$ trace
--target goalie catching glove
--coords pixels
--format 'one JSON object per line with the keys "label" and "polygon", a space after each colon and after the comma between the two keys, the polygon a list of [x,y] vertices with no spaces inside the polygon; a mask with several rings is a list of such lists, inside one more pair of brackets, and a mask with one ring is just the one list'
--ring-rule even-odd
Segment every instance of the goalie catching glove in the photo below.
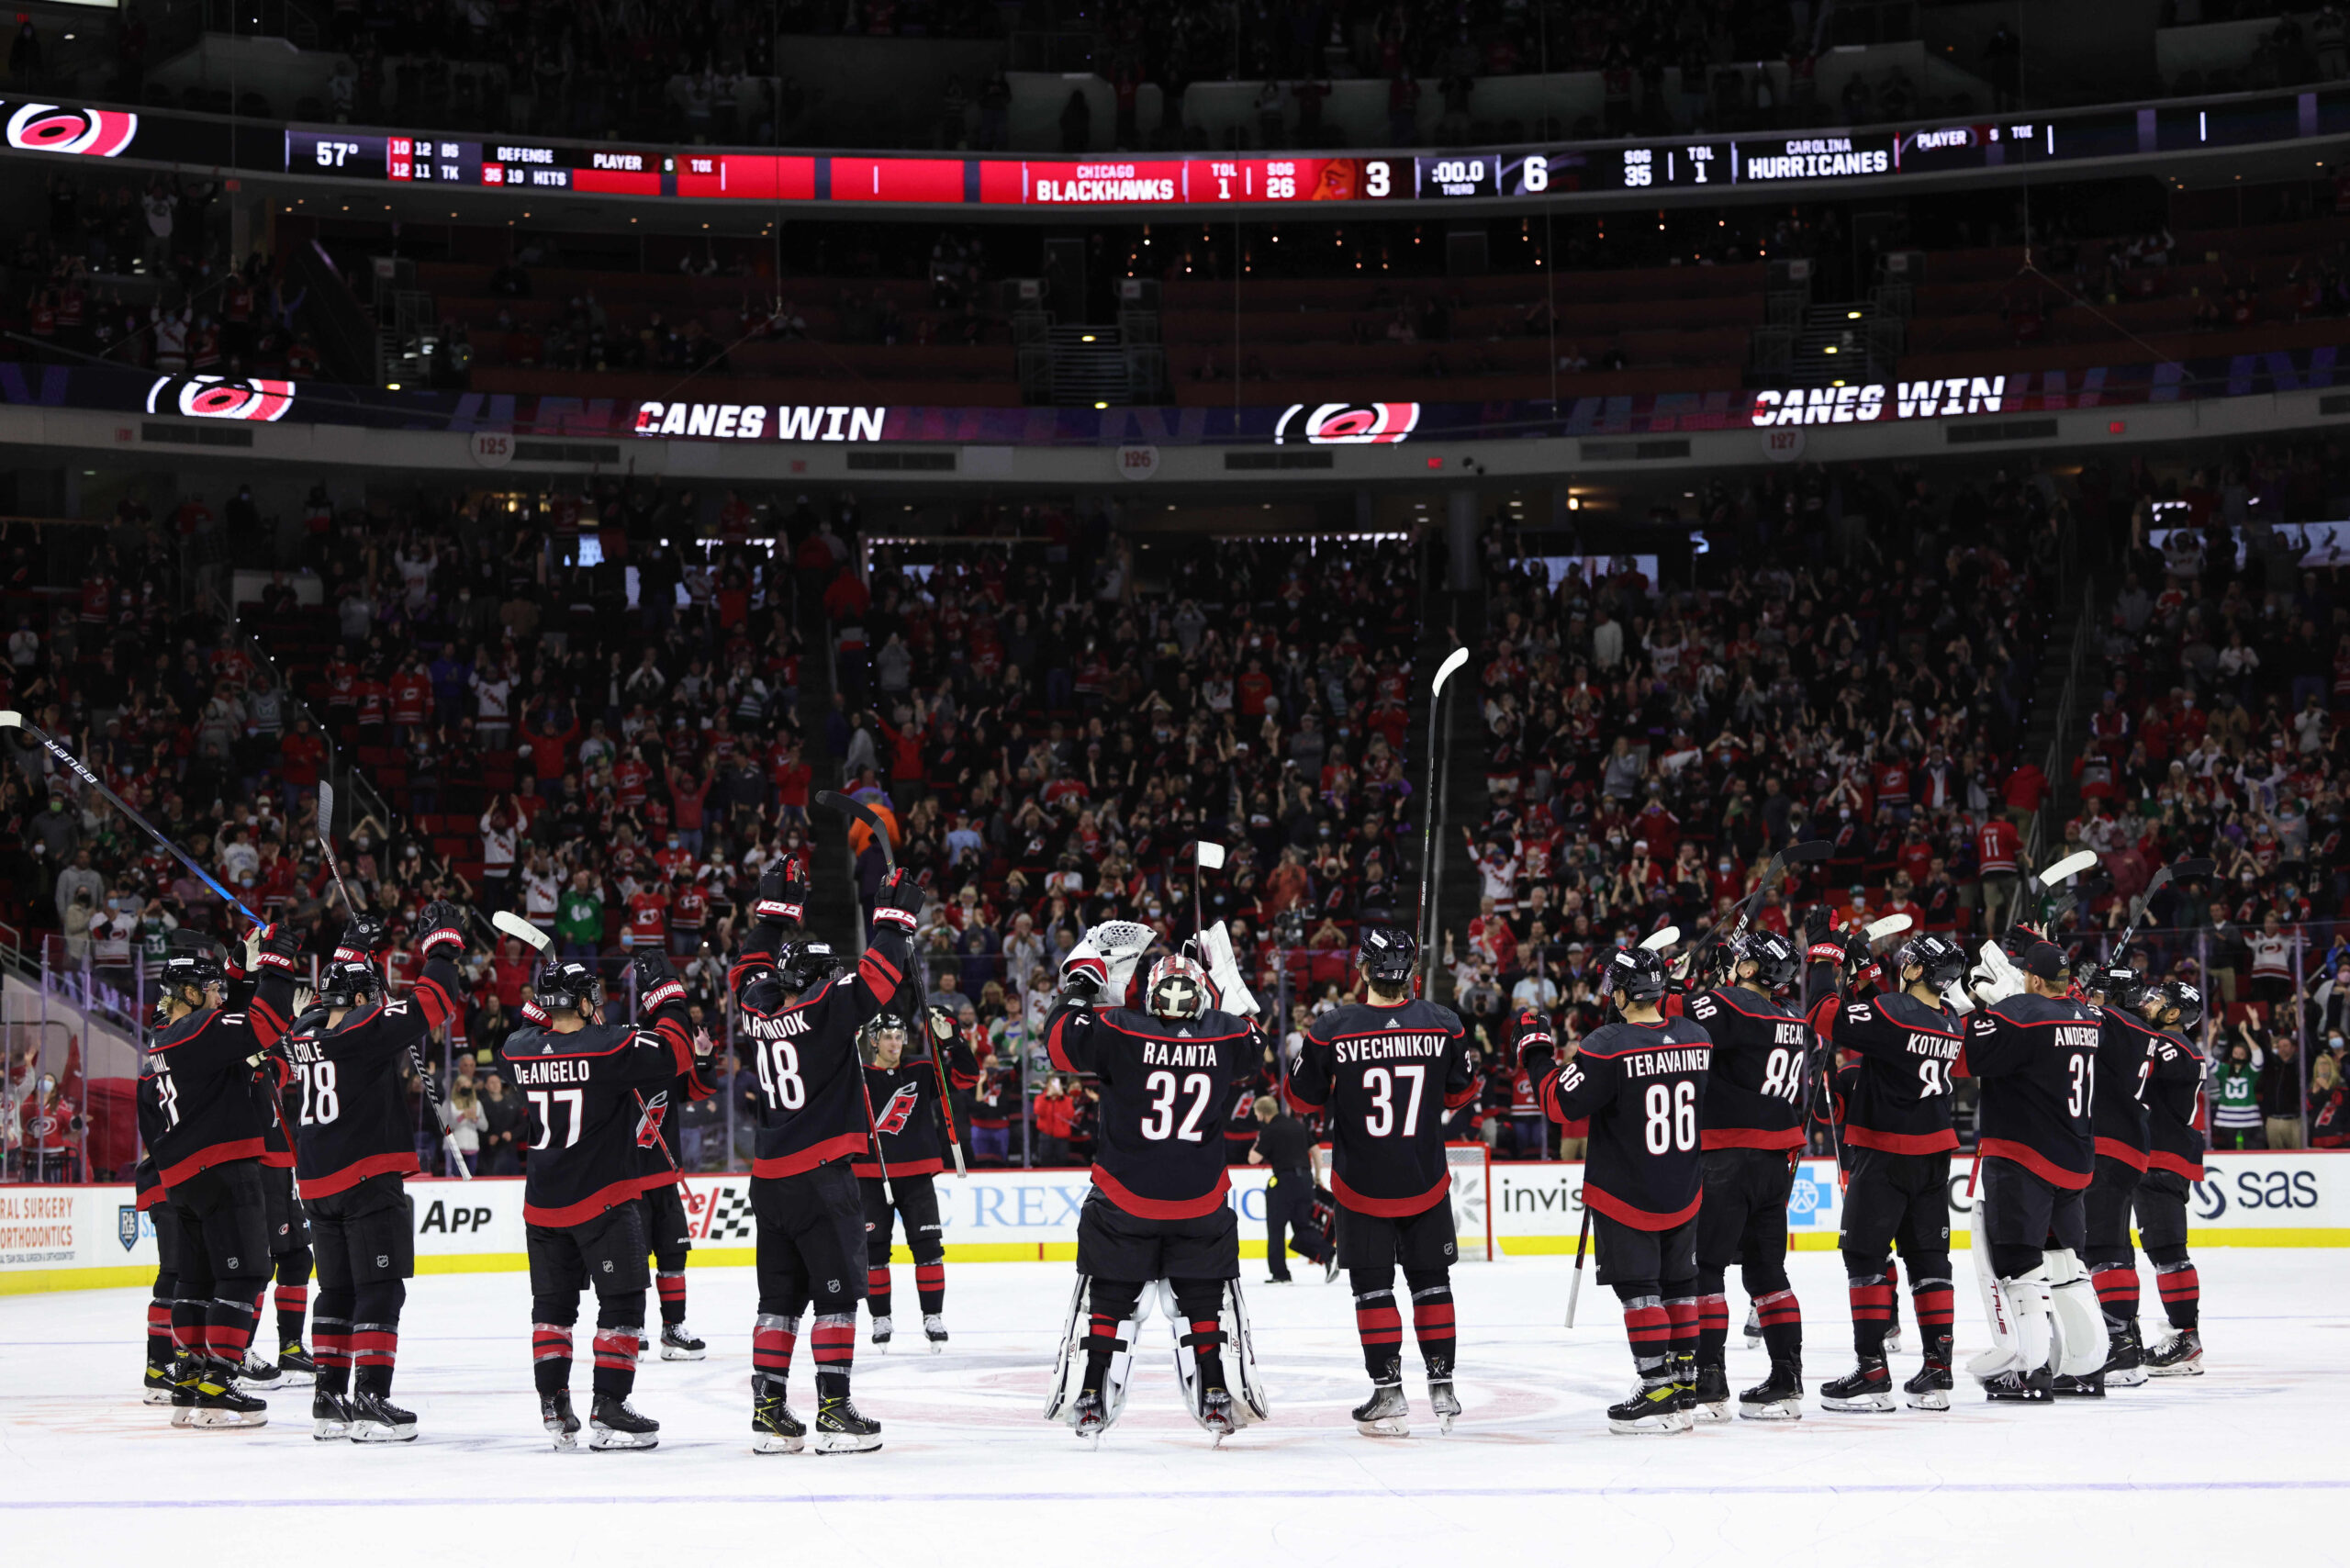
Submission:
{"label": "goalie catching glove", "polygon": [[1150,927],[1129,922],[1106,922],[1091,928],[1062,963],[1061,990],[1064,996],[1088,1006],[1123,1006],[1136,968],[1155,936]]}
{"label": "goalie catching glove", "polygon": [[1987,1008],[2025,991],[2024,976],[1996,939],[1983,943],[1970,976],[1970,991],[1977,1002]]}

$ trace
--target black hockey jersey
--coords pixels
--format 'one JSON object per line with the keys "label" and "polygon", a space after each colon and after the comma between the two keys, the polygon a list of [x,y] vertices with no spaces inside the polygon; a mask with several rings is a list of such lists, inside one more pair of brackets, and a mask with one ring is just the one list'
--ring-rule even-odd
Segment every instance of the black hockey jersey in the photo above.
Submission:
{"label": "black hockey jersey", "polygon": [[[165,1190],[218,1163],[264,1156],[272,1093],[256,1089],[253,1058],[268,1055],[285,1031],[292,1011],[293,981],[288,974],[273,969],[261,979],[244,1007],[189,1015],[153,1036],[137,1090],[141,1106],[151,1108],[154,1132],[149,1145]],[[276,1077],[269,1074],[269,1090],[274,1092]]]}
{"label": "black hockey jersey", "polygon": [[2150,1148],[2148,1165],[2198,1182],[2204,1179],[2203,1157],[2207,1147],[2202,1114],[2207,1059],[2193,1041],[2173,1031],[2161,1031],[2149,1047],[2150,1073],[2144,1096]]}
{"label": "black hockey jersey", "polygon": [[1841,1109],[1841,1144],[1897,1154],[1931,1154],[1957,1148],[1951,1111],[1953,1068],[1963,1046],[1960,1021],[1942,1009],[1903,991],[1889,991],[1820,1011],[1816,1016],[1832,1047],[1859,1054],[1858,1069]]}
{"label": "black hockey jersey", "polygon": [[1312,1021],[1285,1088],[1290,1103],[1306,1114],[1327,1112],[1332,1151],[1331,1189],[1340,1204],[1358,1213],[1393,1218],[1416,1215],[1445,1200],[1449,1185],[1445,1131],[1446,1114],[1473,1100],[1480,1085],[1470,1066],[1464,1027],[1455,1012],[1423,999],[1391,1007],[1355,1003],[1334,1008]]}
{"label": "black hockey jersey", "polygon": [[682,1001],[657,1009],[643,1025],[590,1024],[570,1033],[528,1025],[509,1035],[499,1053],[505,1074],[521,1092],[534,1133],[525,1160],[524,1219],[530,1224],[564,1227],[580,1224],[639,1195],[644,1186],[639,1142],[655,1136],[647,1119],[646,1101],[678,1075],[693,1071],[692,1050]]}
{"label": "black hockey jersey", "polygon": [[1548,1116],[1561,1124],[1588,1117],[1589,1128],[1583,1200],[1592,1211],[1639,1229],[1669,1230],[1697,1215],[1702,1189],[1700,1120],[1710,1075],[1712,1047],[1706,1027],[1685,1017],[1648,1024],[1617,1021],[1586,1036],[1575,1058],[1552,1064],[1537,1078],[1536,1092]]}
{"label": "black hockey jersey", "polygon": [[1701,1140],[1705,1149],[1740,1148],[1794,1149],[1804,1144],[1802,1095],[1812,1032],[1802,1017],[1764,993],[1741,986],[1726,986],[1666,999],[1662,1010],[1666,1015],[1685,1014],[1704,1027],[1715,1052],[1704,1098]]}
{"label": "black hockey jersey", "polygon": [[755,924],[734,969],[733,982],[742,1014],[738,1036],[750,1044],[761,1105],[752,1173],[764,1179],[791,1176],[868,1148],[872,1134],[856,1038],[858,1029],[901,997],[912,962],[907,935],[890,923],[876,922],[867,948],[853,970],[829,978],[790,1001],[767,964],[784,936],[780,925]]}
{"label": "black hockey jersey", "polygon": [[2101,1019],[2098,1068],[2098,1088],[2093,1109],[2094,1153],[2122,1161],[2142,1171],[2148,1166],[2151,1145],[2145,1096],[2154,1068],[2154,1047],[2164,1036],[2140,1015],[2117,1006],[2098,1008]]}
{"label": "black hockey jersey", "polygon": [[1098,1081],[1100,1119],[1091,1182],[1119,1209],[1142,1218],[1178,1219],[1207,1215],[1225,1202],[1229,1189],[1224,1134],[1236,1083],[1257,1072],[1262,1048],[1255,1026],[1237,1015],[1212,1009],[1191,1020],[1169,1020],[1124,1007],[1099,1010],[1064,1001],[1046,1020],[1046,1039],[1053,1067],[1063,1072],[1091,1074]]}
{"label": "black hockey jersey", "polygon": [[1980,1155],[2009,1159],[2054,1185],[2072,1189],[2087,1188],[2094,1172],[2093,1115],[2101,1021],[2087,1004],[2024,992],[1967,1014],[1964,1044],[1956,1072],[1982,1080],[1978,1116]]}
{"label": "black hockey jersey", "polygon": [[[944,1169],[946,1149],[946,1117],[940,1109],[939,1064],[927,1056],[902,1061],[896,1069],[864,1068],[867,1092],[890,1177],[936,1174]],[[946,1049],[945,1074],[952,1089],[968,1091],[979,1081],[976,1058],[959,1035]],[[859,1178],[878,1178],[884,1173],[867,1149],[862,1150],[851,1169]]]}
{"label": "black hockey jersey", "polygon": [[328,1028],[329,1011],[317,1007],[297,1021],[284,1041],[292,1063],[298,1182],[306,1199],[338,1193],[378,1174],[418,1172],[414,1121],[400,1071],[431,1028],[452,1017],[460,979],[448,959],[437,958],[427,961],[421,980],[405,996],[384,999],[347,1012],[339,1026]]}

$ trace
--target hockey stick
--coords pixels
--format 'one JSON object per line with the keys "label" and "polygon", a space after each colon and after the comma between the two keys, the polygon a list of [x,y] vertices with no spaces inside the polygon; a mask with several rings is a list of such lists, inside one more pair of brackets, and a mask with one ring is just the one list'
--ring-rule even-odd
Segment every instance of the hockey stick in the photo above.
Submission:
{"label": "hockey stick", "polygon": [[1711,946],[1723,950],[1742,936],[1762,897],[1780,884],[1791,865],[1814,863],[1828,858],[1833,852],[1833,843],[1823,838],[1795,843],[1774,856],[1753,889],[1741,901],[1726,935],[1717,931],[1711,937]]}
{"label": "hockey stick", "polygon": [[1415,938],[1422,942],[1420,988],[1424,996],[1429,990],[1428,979],[1435,943],[1429,926],[1436,810],[1436,767],[1442,713],[1441,700],[1443,689],[1449,678],[1467,663],[1470,654],[1466,646],[1459,646],[1447,655],[1432,679],[1429,712],[1428,754],[1425,775],[1426,788],[1422,807],[1424,818],[1422,862]]}
{"label": "hockey stick", "polygon": [[953,1115],[948,1081],[945,1072],[943,1060],[934,1042],[932,1052],[933,1064],[940,1095],[939,1106],[947,1139],[958,1179],[968,1179],[968,1170]]}
{"label": "hockey stick", "polygon": [[150,823],[62,745],[23,719],[16,711],[0,711],[0,728],[17,728],[50,753],[162,847],[173,856],[228,904],[239,912],[254,926],[269,925],[181,848]]}
{"label": "hockey stick", "polygon": [[1586,1252],[1592,1228],[1592,1212],[1586,1203],[1583,1209],[1565,1317],[1564,1327],[1569,1329],[1574,1328],[1580,1288],[1584,1273]]}
{"label": "hockey stick", "polygon": [[[461,1180],[471,1181],[472,1173],[464,1163],[453,1136],[453,1115],[417,1042],[411,1041],[408,1051],[423,1092],[442,1132],[442,1145]],[[356,919],[361,912],[341,873],[330,839],[335,796],[331,783],[321,779],[318,787],[318,842],[350,916]]]}
{"label": "hockey stick", "polygon": [[[2049,891],[2098,865],[2099,857],[2093,851],[2083,850],[2061,858],[2038,874],[2027,876],[2026,881],[2035,902]],[[2020,920],[2021,901],[2020,896],[2011,902],[2001,938],[2012,932]]]}
{"label": "hockey stick", "polygon": [[1221,844],[1203,840],[1195,841],[1194,882],[1194,930],[1200,932],[1205,931],[1203,886],[1204,870],[1220,869],[1226,864],[1226,852]]}
{"label": "hockey stick", "polygon": [[2150,912],[2153,899],[2177,878],[2199,879],[2210,877],[2216,868],[2213,861],[2207,858],[2192,858],[2161,868],[2155,872],[2140,896],[2137,911],[2126,925],[2114,949],[2114,962],[2127,963],[2127,949],[2138,928]]}
{"label": "hockey stick", "polygon": [[[815,802],[867,824],[880,848],[885,863],[886,874],[893,874],[897,869],[893,848],[887,828],[877,812],[862,802],[838,791],[823,790],[815,793]],[[884,1191],[885,1201],[894,1206],[894,1195],[879,1132],[876,1126],[862,1058],[856,1063],[858,1083],[864,1102],[867,1126]]]}
{"label": "hockey stick", "polygon": [[1680,940],[1681,933],[1677,925],[1667,924],[1639,942],[1639,949],[1654,952],[1661,951]]}

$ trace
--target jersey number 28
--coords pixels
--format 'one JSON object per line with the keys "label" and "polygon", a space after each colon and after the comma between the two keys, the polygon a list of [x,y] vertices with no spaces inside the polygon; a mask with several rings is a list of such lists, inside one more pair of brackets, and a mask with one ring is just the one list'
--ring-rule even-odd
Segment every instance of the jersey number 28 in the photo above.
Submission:
{"label": "jersey number 28", "polygon": [[317,1062],[297,1064],[296,1070],[301,1091],[299,1119],[302,1126],[331,1124],[338,1119],[340,1111],[336,1064],[330,1059]]}

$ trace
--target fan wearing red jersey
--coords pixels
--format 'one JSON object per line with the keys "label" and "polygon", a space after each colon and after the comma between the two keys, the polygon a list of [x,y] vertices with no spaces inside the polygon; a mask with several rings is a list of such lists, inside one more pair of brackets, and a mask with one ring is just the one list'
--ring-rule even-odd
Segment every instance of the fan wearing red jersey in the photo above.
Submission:
{"label": "fan wearing red jersey", "polygon": [[1401,1322],[1393,1294],[1396,1266],[1403,1268],[1433,1411],[1448,1432],[1461,1409],[1452,1383],[1456,1335],[1449,1269],[1458,1254],[1446,1154],[1445,1115],[1474,1099],[1479,1082],[1470,1066],[1463,1025],[1452,1010],[1410,996],[1419,952],[1411,935],[1398,930],[1366,926],[1358,954],[1368,1002],[1334,1007],[1310,1024],[1285,1090],[1291,1103],[1301,1112],[1327,1114],[1333,1150],[1331,1187],[1337,1200],[1338,1260],[1348,1273],[1372,1395],[1352,1416],[1366,1436],[1407,1435],[1408,1406],[1402,1388]]}
{"label": "fan wearing red jersey", "polygon": [[1688,1018],[1666,1020],[1658,1008],[1670,985],[1664,959],[1654,952],[1628,947],[1612,953],[1601,974],[1601,988],[1623,1018],[1592,1032],[1567,1061],[1558,1062],[1548,1024],[1536,1014],[1521,1011],[1515,1030],[1518,1062],[1535,1081],[1547,1115],[1561,1123],[1588,1117],[1589,1139],[1583,1198],[1591,1214],[1600,1282],[1613,1287],[1620,1299],[1639,1382],[1629,1397],[1606,1411],[1611,1430],[1621,1433],[1679,1432],[1693,1429],[1698,1334],[1696,1233],[1702,1193],[1701,1116],[1711,1069],[1712,1045],[1706,1028]]}

